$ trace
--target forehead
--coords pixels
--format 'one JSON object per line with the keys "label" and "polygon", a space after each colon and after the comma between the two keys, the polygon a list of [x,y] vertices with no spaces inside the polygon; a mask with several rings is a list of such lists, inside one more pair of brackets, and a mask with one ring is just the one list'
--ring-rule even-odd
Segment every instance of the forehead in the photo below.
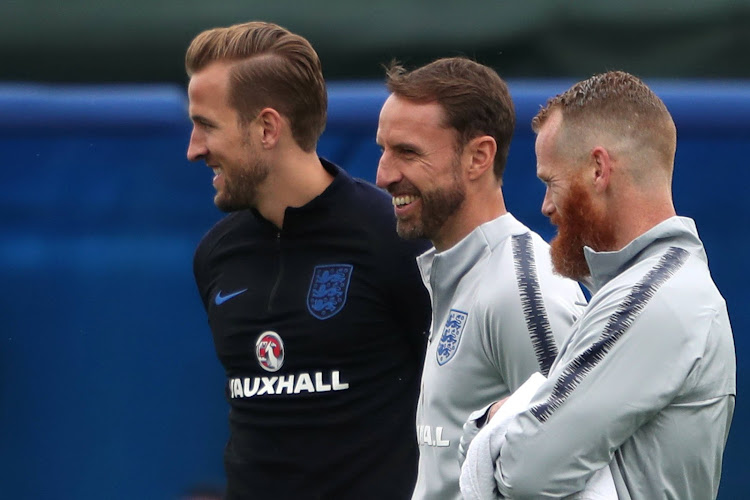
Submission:
{"label": "forehead", "polygon": [[196,72],[191,76],[188,87],[188,96],[191,106],[197,104],[204,104],[215,105],[221,101],[225,101],[228,92],[229,82],[229,76],[231,65],[227,63],[215,62]]}
{"label": "forehead", "polygon": [[424,103],[419,103],[391,94],[383,105],[380,114],[378,128],[378,136],[384,140],[393,135],[407,135],[413,140],[421,138],[427,138],[434,135],[452,135],[456,132],[445,125],[445,113],[441,105],[436,102]]}
{"label": "forehead", "polygon": [[558,138],[560,134],[562,122],[562,113],[558,110],[553,110],[548,117],[539,130],[536,138],[535,149],[537,160],[537,175],[541,176],[549,174],[551,170],[556,162],[558,154]]}

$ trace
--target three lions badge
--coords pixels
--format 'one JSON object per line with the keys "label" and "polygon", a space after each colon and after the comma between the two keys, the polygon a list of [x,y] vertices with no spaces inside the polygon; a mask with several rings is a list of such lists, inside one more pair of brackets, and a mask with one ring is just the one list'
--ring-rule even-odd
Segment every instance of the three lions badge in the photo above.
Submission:
{"label": "three lions badge", "polygon": [[453,309],[450,309],[448,318],[446,322],[437,347],[437,358],[438,364],[442,366],[450,360],[456,353],[467,318],[467,313]]}
{"label": "three lions badge", "polygon": [[314,269],[307,297],[307,306],[310,313],[316,318],[322,320],[328,319],[340,312],[346,302],[353,266],[348,264],[317,265]]}

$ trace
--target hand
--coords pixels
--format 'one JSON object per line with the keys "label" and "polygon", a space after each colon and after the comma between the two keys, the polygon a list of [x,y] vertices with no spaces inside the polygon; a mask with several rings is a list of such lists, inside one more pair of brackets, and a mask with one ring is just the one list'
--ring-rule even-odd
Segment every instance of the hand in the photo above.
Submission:
{"label": "hand", "polygon": [[507,397],[493,404],[489,409],[487,413],[487,417],[485,423],[490,421],[490,420],[500,408],[506,402],[508,398]]}
{"label": "hand", "polygon": [[463,431],[459,442],[458,455],[459,465],[462,465],[466,458],[466,454],[472,440],[494,415],[503,404],[507,401],[508,397],[494,403],[488,408],[476,411],[470,414],[466,422],[463,426]]}
{"label": "hand", "polygon": [[[466,454],[468,450],[470,443],[479,432],[480,428],[475,419],[471,419],[471,415],[469,419],[463,426],[463,431],[459,441],[458,452],[458,456],[459,466],[462,466],[466,458]],[[484,415],[482,415],[480,419],[484,420]]]}

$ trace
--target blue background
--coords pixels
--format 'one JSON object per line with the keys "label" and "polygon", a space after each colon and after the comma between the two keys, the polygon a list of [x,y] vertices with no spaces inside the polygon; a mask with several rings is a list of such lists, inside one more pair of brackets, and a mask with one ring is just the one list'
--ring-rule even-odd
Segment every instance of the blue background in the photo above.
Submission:
{"label": "blue background", "polygon": [[[4,166],[0,212],[0,479],[4,497],[21,499],[54,498],[86,499],[177,498],[192,484],[223,484],[221,453],[227,433],[227,405],[223,398],[224,380],[192,276],[192,253],[201,236],[221,215],[212,203],[211,171],[203,165],[186,162],[185,153],[189,135],[184,89],[176,85],[61,86],[0,84],[0,141]],[[728,302],[738,357],[738,401],[726,454],[720,498],[742,498],[748,461],[750,407],[744,397],[748,384],[744,368],[749,347],[744,334],[750,326],[748,268],[744,255],[750,241],[745,197],[750,178],[747,161],[750,150],[750,81],[647,81],[671,109],[679,130],[673,198],[679,213],[694,218],[706,246],[714,279]],[[374,141],[378,111],[387,94],[378,82],[333,82],[330,86],[329,123],[318,152],[359,176],[373,181],[380,151]],[[510,80],[519,122],[504,181],[505,200],[515,216],[549,239],[553,230],[539,210],[544,188],[536,178],[530,118],[547,98],[568,88],[570,81]]]}

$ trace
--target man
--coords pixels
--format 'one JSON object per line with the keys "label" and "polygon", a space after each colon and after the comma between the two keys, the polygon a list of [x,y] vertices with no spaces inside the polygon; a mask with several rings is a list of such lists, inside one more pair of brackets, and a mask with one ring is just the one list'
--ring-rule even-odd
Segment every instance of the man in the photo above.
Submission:
{"label": "man", "polygon": [[381,111],[376,140],[383,150],[377,173],[377,184],[390,192],[395,208],[398,234],[405,238],[429,238],[435,247],[418,258],[423,280],[432,295],[433,315],[416,421],[421,455],[414,499],[460,499],[458,450],[462,427],[470,413],[508,395],[536,371],[546,372],[557,354],[557,342],[566,334],[585,300],[577,283],[552,275],[547,244],[507,212],[500,185],[516,120],[507,85],[493,70],[463,57],[438,60],[410,73],[395,64],[388,72],[387,86],[391,93]]}
{"label": "man", "polygon": [[[675,216],[671,188],[676,142],[676,126],[662,101],[638,78],[623,72],[606,72],[579,83],[550,100],[532,121],[536,139],[537,175],[548,186],[541,210],[559,227],[551,248],[554,267],[560,274],[589,282],[593,293],[589,306],[527,409],[512,420],[495,456],[485,457],[494,462],[495,498],[557,498],[580,490],[593,472],[609,464],[619,499],[716,499],[724,449],[734,409],[736,369],[732,334],[725,302],[711,279],[705,252],[692,219]],[[472,472],[467,459],[461,481]]]}
{"label": "man", "polygon": [[194,260],[195,277],[211,326],[218,356],[226,370],[231,432],[225,453],[228,498],[327,499],[406,499],[415,481],[417,450],[412,426],[425,334],[429,319],[429,298],[422,285],[414,258],[426,248],[426,243],[405,243],[398,238],[389,197],[374,186],[351,178],[346,172],[316,155],[315,146],[325,126],[327,95],[318,56],[305,39],[271,23],[253,22],[201,32],[191,43],[186,56],[190,116],[194,125],[187,154],[190,160],[202,160],[214,171],[215,205],[230,214],[217,223],[200,242]]}

